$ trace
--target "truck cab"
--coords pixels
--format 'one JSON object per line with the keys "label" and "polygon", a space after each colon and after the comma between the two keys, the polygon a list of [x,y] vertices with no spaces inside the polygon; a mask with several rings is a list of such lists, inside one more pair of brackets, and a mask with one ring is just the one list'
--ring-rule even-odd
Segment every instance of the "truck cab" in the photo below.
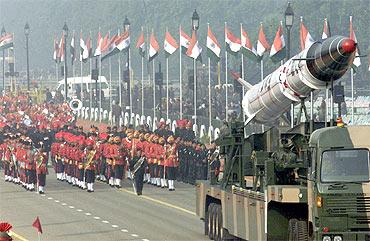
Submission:
{"label": "truck cab", "polygon": [[215,141],[219,148],[220,157],[224,162],[223,178],[212,178],[207,181],[198,181],[196,187],[196,213],[204,222],[206,235],[213,240],[242,240],[297,241],[316,240],[321,241],[370,240],[370,166],[369,162],[370,136],[370,126],[326,127],[324,123],[316,123],[313,133],[307,132],[308,123],[303,123],[292,130],[284,131],[273,128],[261,133],[244,136],[244,123],[229,123],[229,129]]}
{"label": "truck cab", "polygon": [[333,241],[351,240],[370,240],[370,171],[369,160],[370,138],[370,126],[351,126],[343,128],[333,127],[316,130],[310,137],[309,147],[312,152],[312,164],[310,169],[308,185],[309,222],[312,228],[314,236],[314,240]]}

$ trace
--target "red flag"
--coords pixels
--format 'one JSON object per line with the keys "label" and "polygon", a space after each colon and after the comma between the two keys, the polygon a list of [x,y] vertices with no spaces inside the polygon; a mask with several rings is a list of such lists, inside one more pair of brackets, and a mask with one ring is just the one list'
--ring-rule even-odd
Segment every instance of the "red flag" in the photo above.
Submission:
{"label": "red flag", "polygon": [[34,222],[33,222],[32,226],[36,228],[39,233],[42,233],[42,229],[41,224],[38,216]]}

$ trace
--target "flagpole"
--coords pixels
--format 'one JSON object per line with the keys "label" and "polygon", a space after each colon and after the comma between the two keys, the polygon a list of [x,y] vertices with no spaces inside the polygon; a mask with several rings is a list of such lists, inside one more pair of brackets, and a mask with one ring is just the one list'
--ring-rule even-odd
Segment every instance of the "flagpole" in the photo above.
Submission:
{"label": "flagpole", "polygon": [[142,101],[141,106],[141,110],[142,108],[141,114],[143,117],[144,113],[144,58],[142,55],[141,60],[141,64],[142,74],[141,78],[142,76],[141,80],[142,86],[141,90],[142,94],[141,103]]}
{"label": "flagpole", "polygon": [[[81,54],[81,42],[80,44],[80,70],[81,81],[80,96],[82,103],[84,99],[83,94],[83,64],[82,66],[83,58],[83,51]],[[82,30],[81,28],[80,43],[81,41],[82,35]]]}
{"label": "flagpole", "polygon": [[129,100],[130,114],[130,119],[131,121],[131,116],[133,111],[132,108],[133,110],[132,101],[132,93],[130,92],[132,92],[131,88],[132,90],[131,79],[132,79],[131,72],[131,63],[130,46],[128,48],[128,74],[129,76],[128,83],[129,81],[128,86],[129,98],[128,102]]}
{"label": "flagpole", "polygon": [[[109,108],[110,112],[112,112],[112,96],[111,98],[112,94],[111,88],[112,82],[112,73],[111,58],[109,58],[109,63],[108,61],[109,67],[109,92],[108,90],[109,94],[109,105],[110,103]],[[114,118],[111,118],[111,122],[113,119]]]}
{"label": "flagpole", "polygon": [[[245,78],[244,73],[244,56],[242,51],[241,53],[241,73],[242,71],[241,76],[243,80]],[[245,116],[243,112],[242,104],[240,104],[241,109],[241,113],[243,121],[244,123],[245,121]],[[243,84],[242,89],[242,94],[244,98],[245,92],[245,88]],[[240,30],[242,36],[242,23],[240,23]],[[244,46],[241,46],[241,51],[243,47]]]}
{"label": "flagpole", "polygon": [[166,122],[169,118],[169,69],[168,71],[169,65],[169,61],[167,56],[166,58],[166,119],[167,117]]}
{"label": "flagpole", "polygon": [[[261,72],[260,75],[261,73],[261,81],[263,81],[264,77],[264,66],[263,57],[262,55],[261,62],[261,70],[260,68]],[[263,132],[264,132],[264,128],[265,130],[264,125],[263,123],[261,127],[262,131]]]}
{"label": "flagpole", "polygon": [[155,125],[154,120],[156,117],[156,91],[155,74],[155,61],[153,57],[152,64],[153,80],[153,126]]}
{"label": "flagpole", "polygon": [[[90,121],[92,118],[91,110],[92,108],[92,82],[91,82],[90,86],[88,83],[89,89],[89,108],[90,114],[89,112]],[[90,81],[92,81],[92,57],[91,55],[90,57],[90,49],[88,49],[89,63],[89,69],[90,77]],[[91,32],[91,31],[90,30],[89,40],[91,44]],[[90,47],[91,49],[92,47],[90,43]],[[91,54],[92,56],[92,52]]]}
{"label": "flagpole", "polygon": [[101,111],[102,107],[102,85],[101,78],[102,72],[102,68],[101,53],[99,56],[99,69],[100,71],[98,76],[99,84],[99,120],[100,124],[102,120],[102,115]]}
{"label": "flagpole", "polygon": [[195,58],[193,62],[194,72],[194,124],[197,125],[197,84],[196,67],[196,60]]}
{"label": "flagpole", "polygon": [[181,24],[180,26],[179,31],[180,37],[179,35],[180,43],[179,60],[179,83],[180,87],[179,85],[180,97],[180,103],[179,101],[180,107],[180,118],[181,120],[183,115],[182,106],[182,54],[181,37]]}
{"label": "flagpole", "polygon": [[[227,48],[225,48],[225,109],[226,121],[228,121],[228,57]],[[226,31],[227,26],[227,22],[225,22],[224,26],[226,27],[224,28]],[[226,42],[226,32],[225,34],[225,44]]]}
{"label": "flagpole", "polygon": [[[354,125],[354,72],[352,67],[351,69],[351,73],[350,71],[351,77],[351,125]],[[333,102],[332,100],[331,102]],[[332,115],[333,117],[333,114]]]}
{"label": "flagpole", "polygon": [[[143,117],[144,113],[144,54],[142,54],[141,57],[141,114]],[[142,26],[141,29],[144,34],[144,30]]]}
{"label": "flagpole", "polygon": [[[325,94],[325,104],[326,102],[325,109],[325,127],[326,127],[328,122],[329,116],[329,92],[328,85],[326,85]],[[321,119],[320,121],[322,121]]]}
{"label": "flagpole", "polygon": [[41,241],[41,235],[39,231],[38,234],[38,240]]}
{"label": "flagpole", "polygon": [[[212,110],[211,93],[211,76],[210,57],[208,57],[208,94],[209,110],[209,127],[211,127],[212,119]],[[211,141],[211,136],[210,139]]]}

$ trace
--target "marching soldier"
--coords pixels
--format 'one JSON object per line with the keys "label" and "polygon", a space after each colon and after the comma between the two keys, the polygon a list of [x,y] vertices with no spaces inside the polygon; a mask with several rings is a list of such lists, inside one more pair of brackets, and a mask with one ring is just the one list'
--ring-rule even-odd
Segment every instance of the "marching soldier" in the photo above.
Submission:
{"label": "marching soldier", "polygon": [[[165,141],[164,137],[160,137],[158,141],[157,150],[157,157],[158,173],[160,180],[160,187],[162,188],[167,187],[167,183],[166,176],[165,167],[164,167],[166,155],[165,150]],[[158,184],[157,182],[157,186],[159,186]]]}
{"label": "marching soldier", "polygon": [[98,149],[94,147],[94,141],[90,139],[91,140],[87,140],[86,155],[86,161],[85,168],[86,174],[85,172],[86,178],[87,188],[87,192],[94,192],[94,187],[93,187],[95,180],[95,173],[97,161],[99,160],[99,156]]}
{"label": "marching soldier", "polygon": [[141,148],[137,148],[135,152],[133,157],[130,162],[130,168],[133,174],[134,185],[134,189],[135,189],[137,195],[142,195],[143,184],[143,180],[146,166],[147,164]]}
{"label": "marching soldier", "polygon": [[46,175],[48,174],[47,163],[47,155],[45,151],[44,152],[43,144],[44,143],[40,142],[40,146],[36,153],[35,152],[34,161],[36,165],[36,169],[38,189],[39,194],[44,194],[44,189],[46,182]]}
{"label": "marching soldier", "polygon": [[166,160],[165,165],[168,182],[169,191],[174,191],[175,189],[174,185],[174,181],[176,178],[176,169],[178,165],[178,158],[177,143],[175,143],[175,140],[173,135],[172,135],[168,137],[167,141],[168,143],[166,153]]}
{"label": "marching soldier", "polygon": [[112,148],[113,152],[113,164],[112,166],[114,170],[114,183],[115,187],[120,188],[122,187],[121,182],[123,177],[124,171],[124,167],[126,159],[130,156],[126,154],[128,153],[121,145],[120,146],[121,142],[120,138],[117,135],[114,139],[114,144]]}

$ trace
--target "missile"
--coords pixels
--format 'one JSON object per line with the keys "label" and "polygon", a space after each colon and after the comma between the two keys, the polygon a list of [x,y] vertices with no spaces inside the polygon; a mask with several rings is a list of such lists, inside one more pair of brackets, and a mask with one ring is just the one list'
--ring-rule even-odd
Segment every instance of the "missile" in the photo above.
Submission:
{"label": "missile", "polygon": [[247,123],[252,120],[258,123],[269,125],[275,124],[281,115],[289,110],[291,103],[300,102],[300,99],[308,96],[312,91],[324,89],[334,81],[342,77],[351,66],[355,56],[356,44],[353,40],[342,36],[333,36],[322,41],[316,42],[298,54],[293,57],[257,84],[253,85],[242,79],[236,73],[232,73],[233,77],[247,89],[242,101],[242,107],[245,114],[248,118]]}

